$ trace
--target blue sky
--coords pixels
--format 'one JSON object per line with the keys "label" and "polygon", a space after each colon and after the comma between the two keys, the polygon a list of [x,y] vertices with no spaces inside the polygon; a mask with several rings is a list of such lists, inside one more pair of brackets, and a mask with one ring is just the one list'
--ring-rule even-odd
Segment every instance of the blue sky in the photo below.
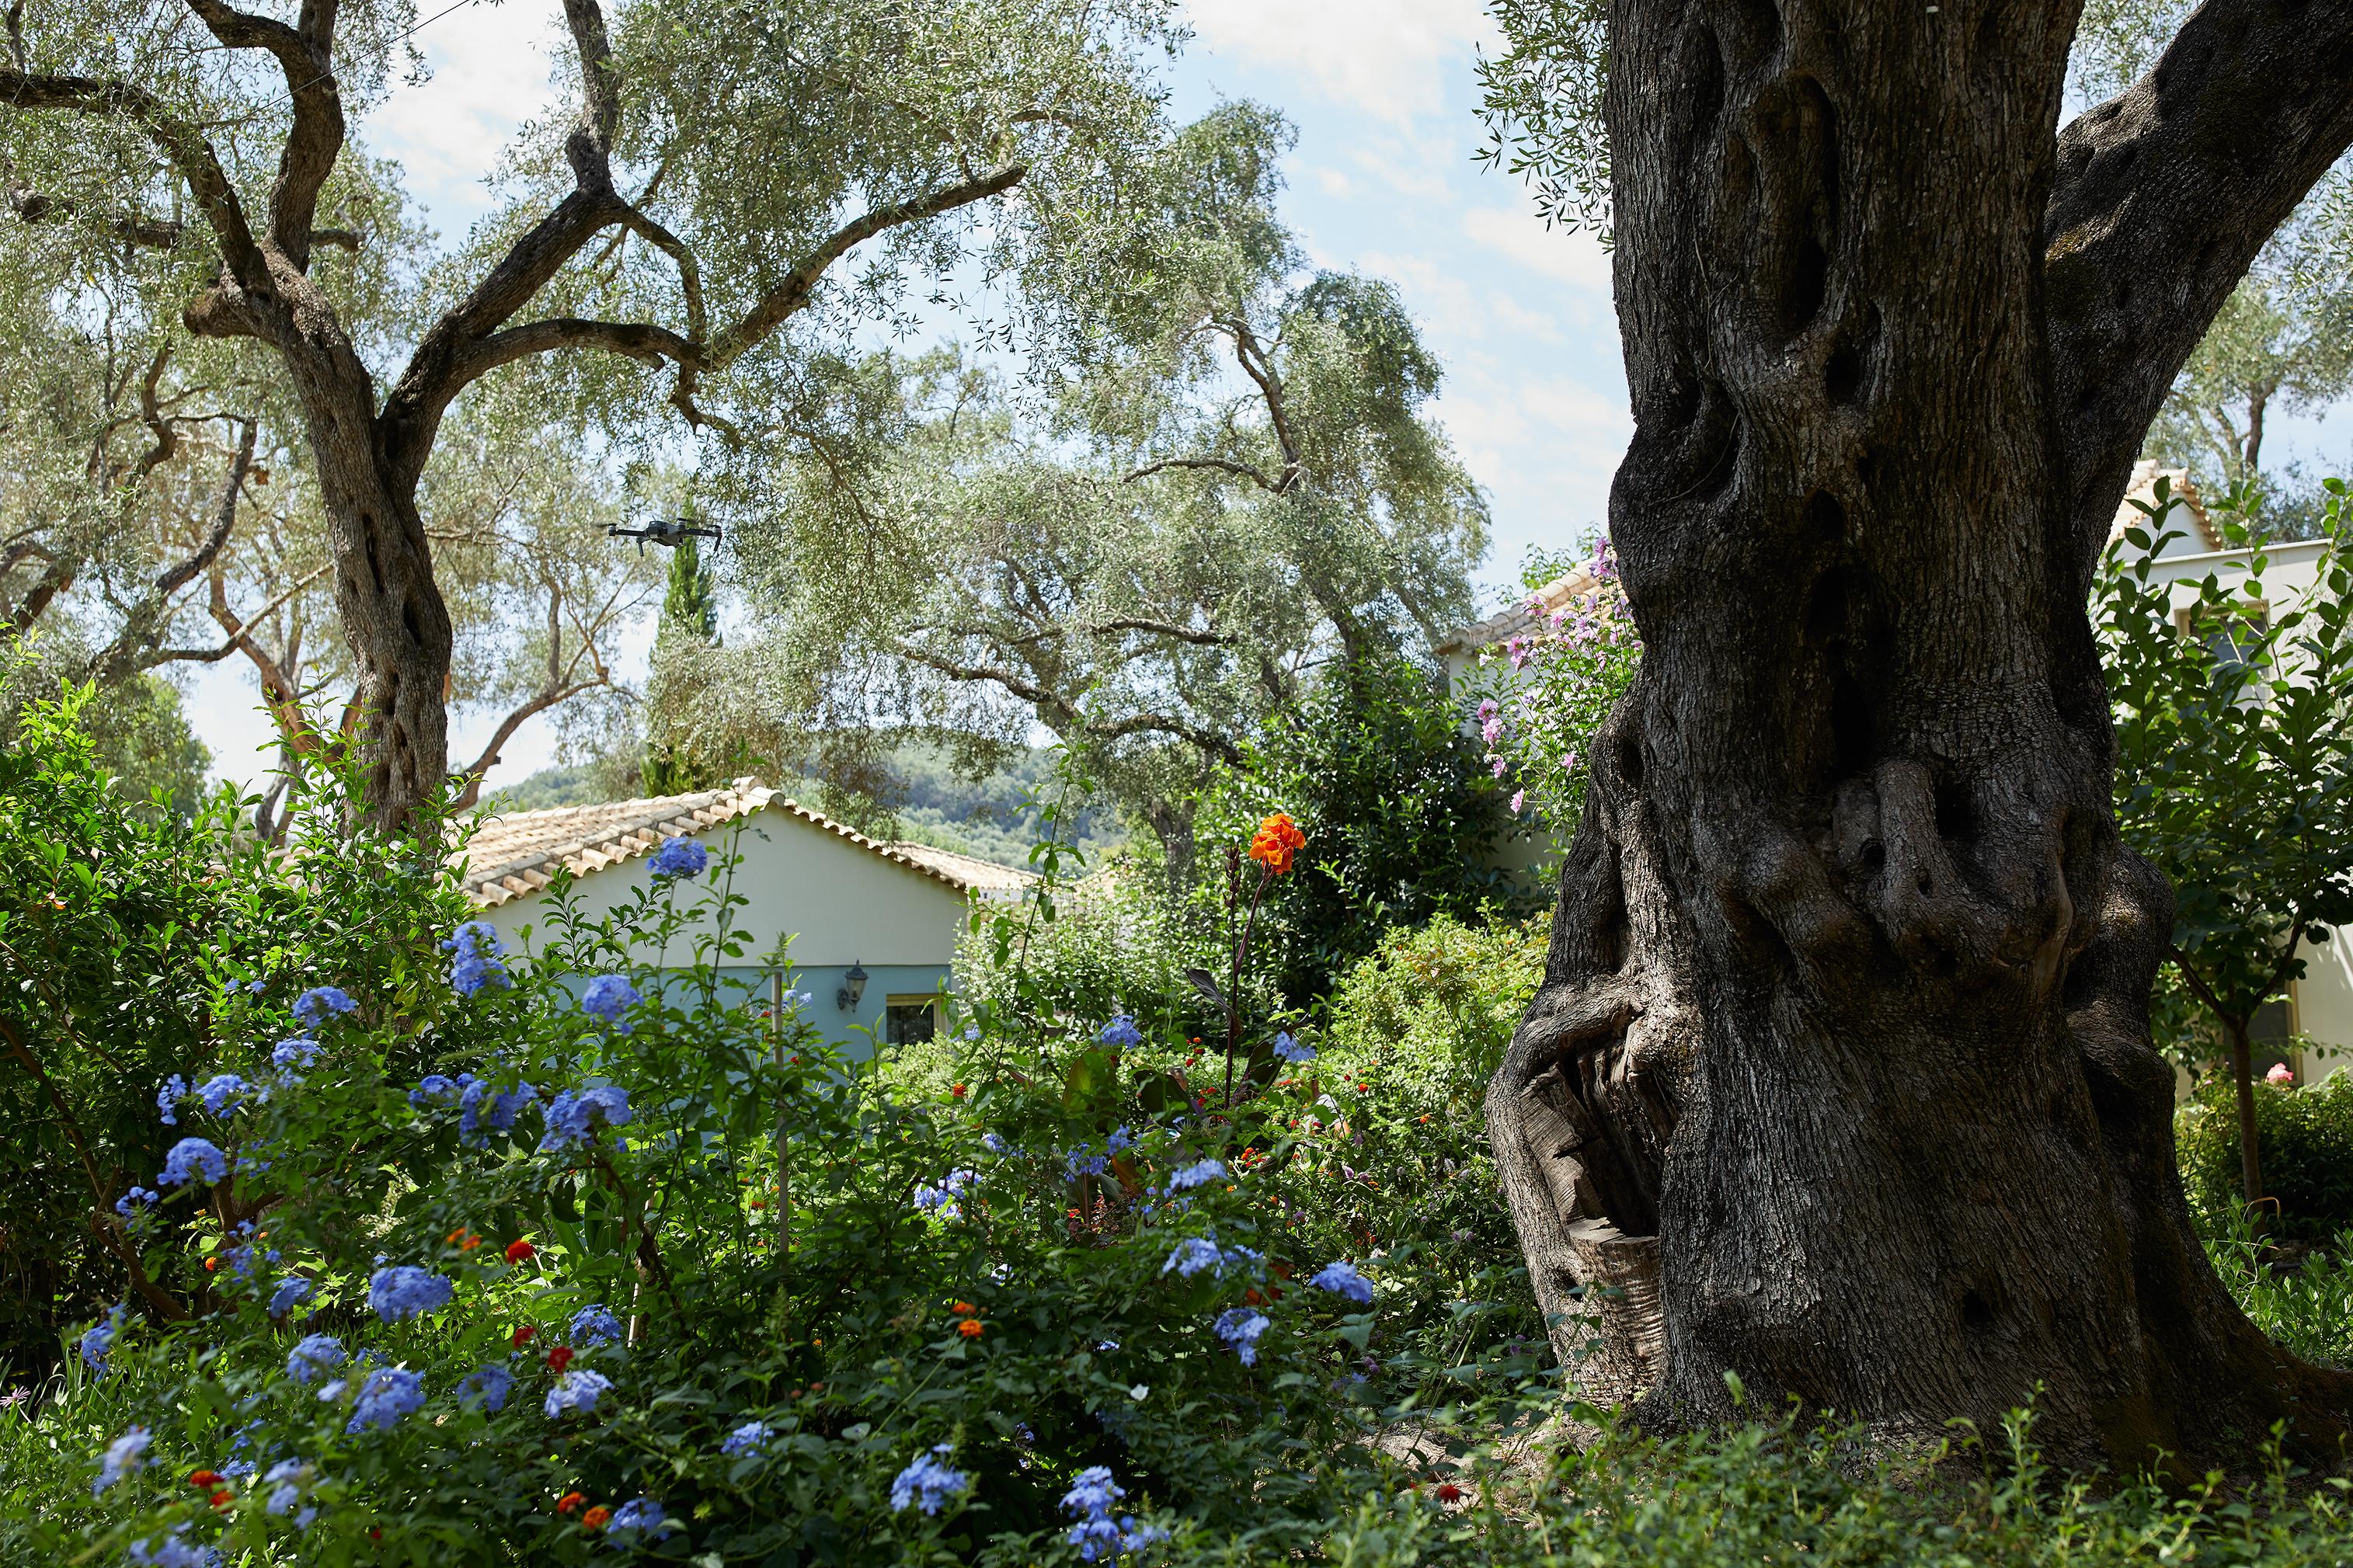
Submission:
{"label": "blue sky", "polygon": [[[1477,166],[1475,49],[1494,36],[1477,0],[1186,0],[1196,42],[1170,75],[1174,113],[1190,119],[1225,97],[1250,97],[1283,109],[1300,132],[1288,165],[1291,216],[1315,265],[1385,275],[1396,284],[1448,371],[1438,414],[1492,502],[1493,546],[1481,584],[1491,606],[1509,592],[1529,547],[1558,548],[1587,539],[1602,520],[1610,477],[1630,431],[1606,254],[1592,238],[1544,228],[1516,180]],[[520,122],[550,105],[550,52],[563,44],[560,7],[551,0],[476,0],[430,22],[415,37],[431,76],[399,89],[360,131],[372,153],[400,160],[423,217],[445,236],[460,236],[486,206],[482,177]],[[221,775],[249,781],[262,774],[269,734],[248,669],[233,661],[204,669],[190,685],[190,711]],[[2344,463],[2341,435],[2309,418],[2279,421],[2266,457]],[[550,727],[535,721],[509,745],[491,784],[513,782],[552,761]],[[475,755],[496,716],[461,713],[453,721],[452,755]],[[648,629],[623,667],[641,675]]]}

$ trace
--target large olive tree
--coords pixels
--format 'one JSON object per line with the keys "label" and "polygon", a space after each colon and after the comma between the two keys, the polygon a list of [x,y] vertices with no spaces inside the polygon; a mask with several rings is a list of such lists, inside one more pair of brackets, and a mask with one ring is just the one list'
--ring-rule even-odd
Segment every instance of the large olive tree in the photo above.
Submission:
{"label": "large olive tree", "polygon": [[[1139,69],[1146,49],[1166,40],[1164,0],[964,0],[768,8],[731,0],[635,0],[608,19],[597,0],[564,0],[578,109],[528,138],[500,174],[510,201],[419,283],[432,303],[404,342],[370,345],[317,255],[383,240],[341,217],[337,170],[353,163],[347,122],[380,94],[418,16],[407,0],[289,0],[242,10],[223,0],[37,0],[9,6],[0,87],[8,205],[16,218],[73,242],[153,254],[158,276],[181,286],[190,331],[261,345],[296,395],[330,530],[335,603],[357,667],[373,816],[394,824],[443,783],[453,621],[436,577],[417,489],[447,410],[471,384],[507,366],[564,359],[551,379],[628,440],[667,402],[686,422],[735,431],[797,346],[902,310],[911,279],[944,279],[965,259],[1043,277],[1041,236],[1087,227],[1127,153],[1156,123],[1156,99]],[[956,216],[1016,188],[981,231]],[[670,373],[649,398],[646,369]]]}
{"label": "large olive tree", "polygon": [[[1636,432],[1611,490],[1610,526],[1645,652],[1640,677],[1595,743],[1584,816],[1567,861],[1546,982],[1489,1094],[1490,1131],[1540,1299],[1579,1381],[1672,1426],[1792,1395],[1902,1438],[2034,1402],[2046,1448],[2074,1462],[2243,1459],[2273,1422],[2332,1452],[2353,1409],[2353,1376],[2300,1363],[2248,1324],[2206,1263],[2174,1166],[2171,1070],[2149,1045],[2146,1000],[2173,925],[2169,887],[2119,842],[2110,798],[2114,740],[2086,593],[2134,458],[2176,374],[2272,232],[2353,141],[2353,6],[2329,0],[2210,0],[2127,89],[2061,124],[2076,0],[1613,0],[1600,47],[1597,5],[1504,5],[1527,51],[1491,68],[1504,126],[1535,124],[1544,168],[1607,167],[1615,282]],[[1582,93],[1604,110],[1606,160],[1565,132]]]}

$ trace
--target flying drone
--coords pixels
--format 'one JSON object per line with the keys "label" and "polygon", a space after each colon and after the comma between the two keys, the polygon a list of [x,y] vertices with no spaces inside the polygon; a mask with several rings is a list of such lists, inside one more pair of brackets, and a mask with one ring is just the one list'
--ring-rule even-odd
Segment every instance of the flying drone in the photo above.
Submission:
{"label": "flying drone", "polygon": [[615,525],[608,528],[608,535],[636,539],[640,555],[649,542],[672,549],[687,539],[720,540],[723,534],[718,527],[699,522],[691,511],[686,516],[675,519],[657,518],[649,520],[641,527],[632,528]]}

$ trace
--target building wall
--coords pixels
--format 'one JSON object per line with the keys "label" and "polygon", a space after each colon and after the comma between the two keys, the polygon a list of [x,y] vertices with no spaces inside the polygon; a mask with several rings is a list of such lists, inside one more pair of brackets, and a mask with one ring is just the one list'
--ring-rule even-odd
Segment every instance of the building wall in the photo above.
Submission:
{"label": "building wall", "polygon": [[[789,936],[790,987],[812,996],[803,1014],[827,1038],[861,1058],[881,1036],[889,997],[933,994],[950,986],[955,942],[966,921],[966,898],[949,885],[779,810],[765,811],[696,837],[712,851],[713,868],[697,882],[669,889],[683,910],[718,888],[747,900],[731,913],[732,929],[748,938],[741,952],[721,963],[727,984],[775,999],[778,984],[762,963],[781,937]],[[647,855],[579,878],[573,886],[573,909],[592,921],[631,903],[642,889],[662,896]],[[550,908],[545,899],[522,899],[483,913],[511,952],[533,952],[544,943]],[[638,964],[680,968],[693,963],[692,937],[713,930],[707,919],[698,918],[666,952],[645,945],[631,955]],[[846,1009],[836,1004],[853,963],[870,975],[858,1005]],[[729,855],[741,858],[732,868],[717,863]]]}

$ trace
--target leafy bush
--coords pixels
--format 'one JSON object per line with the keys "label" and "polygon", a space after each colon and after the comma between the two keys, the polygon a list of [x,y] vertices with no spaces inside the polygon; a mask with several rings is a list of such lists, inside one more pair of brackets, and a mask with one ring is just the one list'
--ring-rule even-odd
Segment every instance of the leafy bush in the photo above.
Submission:
{"label": "leafy bush", "polygon": [[[2353,1075],[2339,1072],[2314,1087],[2278,1087],[2259,1081],[2253,1087],[2259,1155],[2266,1195],[2278,1203],[2278,1234],[2320,1241],[2353,1226]],[[2240,1164],[2235,1089],[2219,1076],[2204,1085],[2176,1113],[2176,1141],[2183,1181],[2193,1205],[2215,1226],[2240,1208]]]}

